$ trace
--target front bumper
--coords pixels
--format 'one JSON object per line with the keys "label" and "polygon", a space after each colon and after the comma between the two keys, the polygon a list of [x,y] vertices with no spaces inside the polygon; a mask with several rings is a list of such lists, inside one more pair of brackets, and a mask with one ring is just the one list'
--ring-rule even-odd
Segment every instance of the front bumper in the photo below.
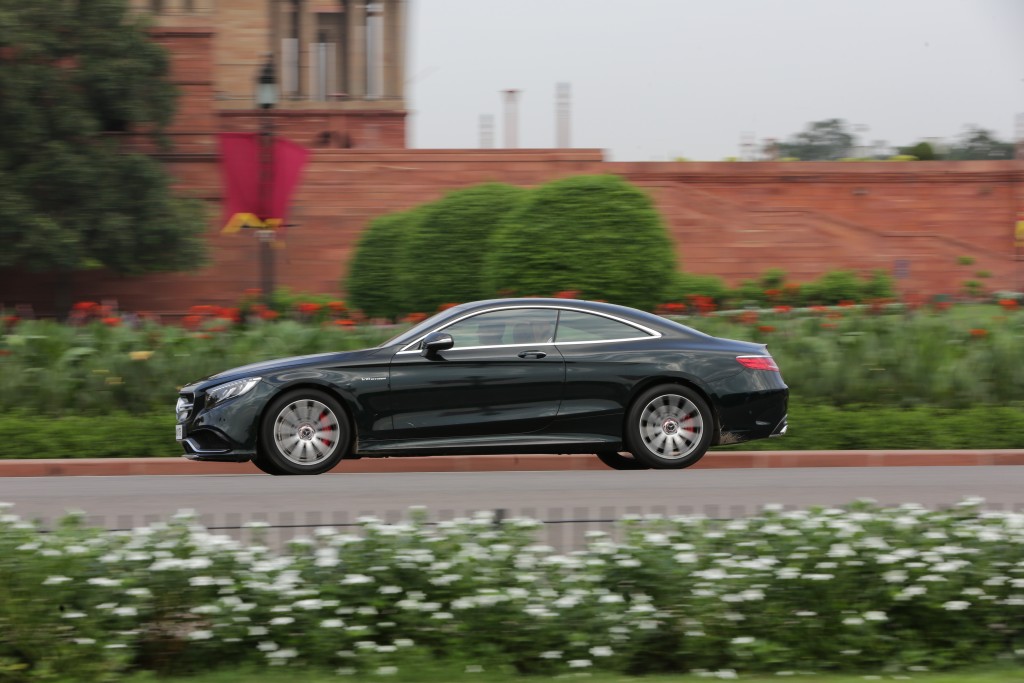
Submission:
{"label": "front bumper", "polygon": [[180,394],[178,408],[184,415],[179,414],[177,423],[181,430],[180,441],[185,457],[191,460],[221,462],[246,462],[255,456],[259,419],[270,390],[263,382],[245,394],[222,402],[208,408],[206,404],[206,394],[202,391],[190,391],[187,386]]}

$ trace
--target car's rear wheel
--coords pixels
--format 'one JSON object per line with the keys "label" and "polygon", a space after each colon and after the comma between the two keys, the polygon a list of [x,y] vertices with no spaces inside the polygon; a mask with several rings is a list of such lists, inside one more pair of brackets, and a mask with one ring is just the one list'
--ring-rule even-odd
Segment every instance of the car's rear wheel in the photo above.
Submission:
{"label": "car's rear wheel", "polygon": [[333,468],[344,456],[351,441],[351,429],[345,412],[336,399],[324,392],[314,389],[300,389],[280,396],[271,403],[265,412],[260,431],[261,447],[255,463],[263,471],[273,474],[321,474]]}
{"label": "car's rear wheel", "polygon": [[701,459],[709,448],[714,429],[714,418],[707,403],[695,390],[679,385],[661,385],[648,390],[639,395],[632,405],[627,418],[627,438],[630,449],[638,461],[656,469],[678,469],[691,466]]}
{"label": "car's rear wheel", "polygon": [[610,468],[617,470],[643,470],[650,469],[650,466],[641,462],[628,453],[621,453],[613,451],[601,451],[596,454],[601,461]]}

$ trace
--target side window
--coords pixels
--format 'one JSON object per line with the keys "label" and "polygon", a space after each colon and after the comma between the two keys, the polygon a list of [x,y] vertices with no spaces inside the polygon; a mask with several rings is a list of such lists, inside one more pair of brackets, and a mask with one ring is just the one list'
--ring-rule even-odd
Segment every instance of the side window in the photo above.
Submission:
{"label": "side window", "polygon": [[575,311],[564,311],[560,312],[555,342],[562,342],[608,341],[651,336],[646,332],[627,324],[601,316]]}
{"label": "side window", "polygon": [[552,342],[557,314],[555,309],[539,309],[510,309],[485,313],[467,318],[447,327],[443,331],[451,335],[455,343],[455,348],[520,344],[532,344]]}

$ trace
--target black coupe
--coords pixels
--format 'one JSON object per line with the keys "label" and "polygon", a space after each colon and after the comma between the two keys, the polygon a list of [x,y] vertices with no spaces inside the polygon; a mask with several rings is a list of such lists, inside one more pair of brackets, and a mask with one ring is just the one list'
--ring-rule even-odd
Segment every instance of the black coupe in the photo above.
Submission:
{"label": "black coupe", "polygon": [[593,453],[615,469],[682,468],[698,462],[709,447],[785,434],[787,427],[788,389],[765,345],[717,338],[656,315],[612,304],[560,299],[503,299],[462,304],[438,314],[373,349],[280,359],[232,369],[184,387],[178,397],[176,435],[189,459],[213,461],[251,461],[270,474],[320,474],[347,458],[456,454],[532,453]]}

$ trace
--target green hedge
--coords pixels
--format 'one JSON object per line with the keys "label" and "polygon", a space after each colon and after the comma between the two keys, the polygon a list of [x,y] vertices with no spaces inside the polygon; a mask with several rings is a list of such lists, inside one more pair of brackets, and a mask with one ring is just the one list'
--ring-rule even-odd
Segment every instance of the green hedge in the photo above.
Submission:
{"label": "green hedge", "polygon": [[409,311],[431,313],[444,303],[460,303],[486,298],[493,294],[484,283],[482,270],[492,233],[508,213],[519,205],[528,191],[513,186],[499,183],[487,183],[452,192],[441,199],[421,207],[420,219],[416,221],[402,247],[398,277],[401,301],[395,306]]}
{"label": "green hedge", "polygon": [[403,245],[415,231],[417,224],[423,215],[421,210],[415,209],[410,211],[383,215],[373,220],[361,235],[349,268],[346,286],[350,304],[361,310],[369,317],[394,318],[411,310],[404,299],[404,293],[400,284],[401,267],[400,263]]}
{"label": "green hedge", "polygon": [[[997,449],[1024,448],[1024,406],[984,407],[956,410],[921,406],[908,409],[868,407],[836,407],[795,402],[791,406],[789,418],[790,431],[785,437],[755,441],[728,447],[729,450]],[[174,418],[169,403],[166,413],[132,416],[123,414],[45,418],[42,429],[39,416],[27,413],[10,413],[0,416],[0,458],[61,458],[179,456],[182,451],[173,439]]]}
{"label": "green hedge", "polygon": [[584,298],[606,300],[625,305],[650,309],[662,302],[676,264],[676,250],[650,197],[643,191],[616,175],[571,177],[546,184],[534,190],[494,233],[486,268],[491,291],[526,296],[545,296],[562,291],[574,291]]}

